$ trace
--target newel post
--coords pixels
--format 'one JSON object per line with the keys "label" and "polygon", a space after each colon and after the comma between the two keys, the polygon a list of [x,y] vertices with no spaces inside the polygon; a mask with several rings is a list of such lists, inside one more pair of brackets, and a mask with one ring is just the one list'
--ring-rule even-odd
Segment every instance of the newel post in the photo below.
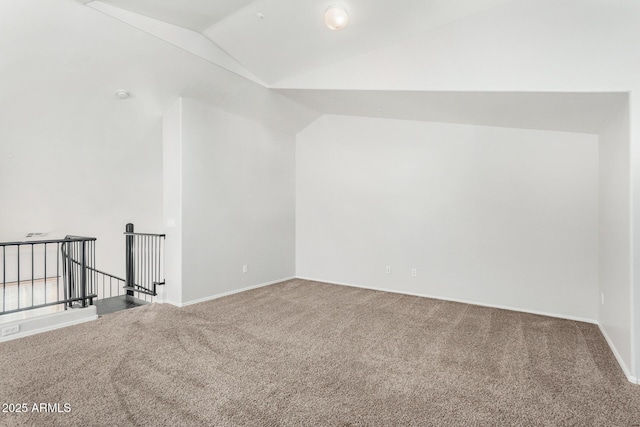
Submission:
{"label": "newel post", "polygon": [[[126,225],[126,251],[125,249],[126,257],[126,265],[125,286],[128,287],[133,288],[135,284],[134,274],[135,272],[134,249],[134,235],[129,233],[134,233],[134,226],[131,222]],[[134,292],[131,290],[127,290],[126,295],[134,296]]]}

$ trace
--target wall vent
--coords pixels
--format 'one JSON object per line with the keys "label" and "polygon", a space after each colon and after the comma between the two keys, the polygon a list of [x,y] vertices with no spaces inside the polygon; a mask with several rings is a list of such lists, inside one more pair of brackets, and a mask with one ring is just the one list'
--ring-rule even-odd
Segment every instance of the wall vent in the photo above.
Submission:
{"label": "wall vent", "polygon": [[48,233],[46,232],[29,232],[31,233],[27,233],[25,237],[28,238],[44,237],[48,235]]}

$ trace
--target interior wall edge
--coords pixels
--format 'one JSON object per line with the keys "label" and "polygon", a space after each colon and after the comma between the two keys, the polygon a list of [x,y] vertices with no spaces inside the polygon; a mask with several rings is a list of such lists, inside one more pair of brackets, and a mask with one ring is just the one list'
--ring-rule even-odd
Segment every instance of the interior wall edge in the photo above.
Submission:
{"label": "interior wall edge", "polygon": [[632,375],[630,369],[626,365],[606,331],[606,328],[602,324],[598,323],[598,326],[609,347],[614,355],[619,365],[628,381],[634,384],[640,384],[639,379]]}
{"label": "interior wall edge", "polygon": [[640,133],[635,123],[640,113],[637,100],[640,95],[640,90],[630,91],[626,104],[622,107],[627,109],[629,176],[629,196],[630,200],[629,209],[629,231],[630,235],[629,250],[631,260],[629,270],[631,281],[629,285],[630,323],[631,371],[637,378],[636,383],[640,384],[640,377],[638,371],[640,362],[637,360],[640,356],[640,339],[638,325],[638,310],[640,310],[640,295],[637,290],[640,283],[640,270],[636,253],[640,243],[638,239],[638,218],[640,195],[639,191],[640,187],[638,183],[639,170],[637,165],[640,158]]}

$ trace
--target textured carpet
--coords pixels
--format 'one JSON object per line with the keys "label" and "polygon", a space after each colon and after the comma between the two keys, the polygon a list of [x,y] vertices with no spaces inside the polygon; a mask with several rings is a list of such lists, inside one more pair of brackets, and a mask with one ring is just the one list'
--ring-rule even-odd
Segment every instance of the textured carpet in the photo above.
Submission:
{"label": "textured carpet", "polygon": [[[27,403],[28,413],[0,413],[0,425],[59,426],[227,426],[236,425],[259,426],[399,426],[494,426],[498,425],[547,426],[623,426],[640,425],[640,387],[627,382],[596,325],[503,310],[299,280],[294,280],[183,308],[154,304],[104,316],[96,321],[0,344],[0,403]],[[32,412],[33,403],[58,403],[61,413]]]}

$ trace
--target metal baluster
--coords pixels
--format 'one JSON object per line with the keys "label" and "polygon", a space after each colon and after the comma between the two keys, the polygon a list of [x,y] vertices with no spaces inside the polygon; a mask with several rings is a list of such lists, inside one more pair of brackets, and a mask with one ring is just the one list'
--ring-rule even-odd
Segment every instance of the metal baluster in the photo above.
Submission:
{"label": "metal baluster", "polygon": [[[65,251],[67,258],[62,258],[63,275],[64,275],[66,279],[66,284],[63,280],[63,300],[66,300],[68,294],[67,289],[69,286],[69,279],[70,281],[69,270],[68,260],[69,254],[69,250],[68,246],[65,241],[60,247],[60,251]],[[67,309],[67,305],[65,302],[65,310]]]}
{"label": "metal baluster", "polygon": [[[69,269],[71,273],[69,283],[69,298],[75,298],[75,288],[74,290],[75,284],[75,265],[72,261],[77,257],[75,252],[76,246],[74,243],[70,243],[69,252],[69,257],[67,261],[69,266]],[[72,302],[69,302],[69,307],[71,307]]]}
{"label": "metal baluster", "polygon": [[6,247],[4,246],[2,247],[3,251],[3,312],[6,311]]}
{"label": "metal baluster", "polygon": [[[89,261],[89,267],[90,269],[95,267],[95,249],[94,242],[90,241],[88,243],[90,252]],[[89,280],[90,284],[89,289],[89,294],[97,294],[97,286],[95,282],[94,283],[94,278],[97,273],[93,270],[91,270],[91,274],[89,276]]]}
{"label": "metal baluster", "polygon": [[[136,283],[137,285],[141,285],[142,283],[142,274],[143,272],[142,267],[143,269],[142,262],[142,240],[140,236],[136,236],[136,249],[137,259],[136,270],[138,273],[138,279]],[[138,292],[137,296],[140,297],[140,293]]]}
{"label": "metal baluster", "polygon": [[34,304],[34,245],[32,242],[31,247],[31,305],[33,308]]}
{"label": "metal baluster", "polygon": [[152,278],[153,293],[157,295],[157,285],[154,283],[158,282],[158,276],[157,271],[158,265],[157,261],[158,255],[158,248],[159,236],[153,236],[153,250],[152,257],[153,261],[152,266],[152,272],[153,280]]}
{"label": "metal baluster", "polygon": [[[144,238],[141,236],[136,236],[137,244],[136,252],[138,257],[137,269],[138,273],[138,277],[137,286],[144,286],[143,280],[144,274],[143,249],[144,251]],[[137,297],[142,298],[141,294],[138,291]]]}
{"label": "metal baluster", "polygon": [[80,248],[80,244],[76,241],[74,244],[74,256],[72,260],[74,267],[74,279],[73,283],[74,287],[74,293],[73,298],[77,298],[82,290],[80,290],[81,282],[79,281],[80,275],[80,270],[79,266],[77,262],[79,256]]}
{"label": "metal baluster", "polygon": [[85,241],[80,242],[81,246],[81,261],[80,272],[81,282],[80,289],[82,301],[82,306],[83,308],[87,306],[86,296],[87,294],[87,287],[86,268],[86,264]]}
{"label": "metal baluster", "polygon": [[20,309],[20,245],[18,245],[17,248],[17,308]]}
{"label": "metal baluster", "polygon": [[[97,299],[98,289],[98,274],[96,270],[91,270],[93,273],[91,277],[92,289],[92,290],[91,294],[95,294]],[[95,269],[96,266],[95,261],[96,254],[95,251],[95,241],[91,242],[92,253],[91,264],[91,268]]]}
{"label": "metal baluster", "polygon": [[47,243],[44,243],[44,302],[46,305],[47,301]]}
{"label": "metal baluster", "polygon": [[60,275],[59,271],[60,267],[60,243],[57,243],[56,246],[56,297],[58,301],[60,300],[59,283]]}
{"label": "metal baluster", "polygon": [[[145,280],[144,284],[145,288],[149,289],[148,276],[148,244],[149,236],[144,236],[145,248],[144,256],[145,262],[145,268],[144,272],[145,276]],[[148,294],[145,293],[145,301],[149,300],[148,299]]]}

